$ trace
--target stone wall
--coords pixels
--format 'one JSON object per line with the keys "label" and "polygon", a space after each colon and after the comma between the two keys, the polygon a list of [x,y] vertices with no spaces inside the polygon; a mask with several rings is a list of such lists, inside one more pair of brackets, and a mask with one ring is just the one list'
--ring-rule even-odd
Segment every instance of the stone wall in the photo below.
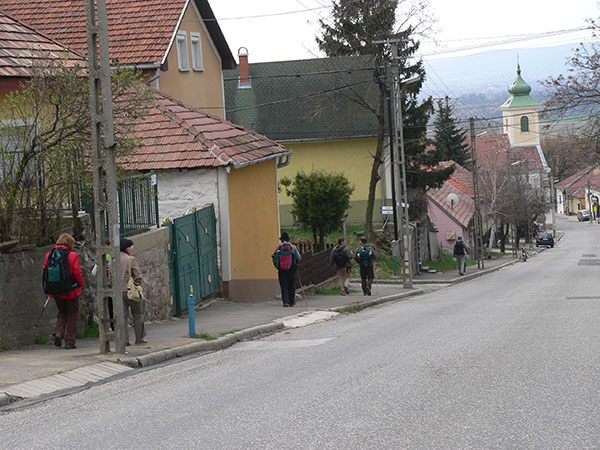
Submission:
{"label": "stone wall", "polygon": [[[42,269],[45,255],[53,246],[0,255],[0,347],[14,347],[25,344],[34,344],[37,337],[49,340],[56,321],[57,310],[54,301],[50,301],[41,317],[38,327],[34,328],[43,307],[46,298],[42,288]],[[134,241],[134,255],[138,261],[144,280],[143,285],[147,297],[145,313],[145,321],[168,319],[171,314],[169,283],[168,251],[169,233],[168,228],[159,228],[130,238]],[[79,256],[84,277],[84,287],[80,301],[79,332],[83,332],[87,324],[97,319],[97,311],[95,281],[91,275],[95,260],[95,251],[91,243],[82,241],[83,247],[74,249]]]}
{"label": "stone wall", "polygon": [[50,300],[48,306],[41,317],[38,327],[34,327],[46,300],[42,287],[42,269],[45,256],[52,246],[8,254],[0,254],[0,347],[13,347],[22,344],[34,344],[36,338],[42,338],[49,339],[55,324],[57,310],[54,301]]}

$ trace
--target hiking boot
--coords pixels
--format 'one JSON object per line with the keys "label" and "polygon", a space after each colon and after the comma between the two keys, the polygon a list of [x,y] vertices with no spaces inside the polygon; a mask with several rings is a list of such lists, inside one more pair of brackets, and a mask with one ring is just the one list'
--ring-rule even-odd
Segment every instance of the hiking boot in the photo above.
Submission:
{"label": "hiking boot", "polygon": [[65,349],[75,349],[78,347],[74,344],[70,345],[65,345]]}
{"label": "hiking boot", "polygon": [[59,335],[53,335],[54,337],[54,345],[58,347],[62,347],[62,337]]}
{"label": "hiking boot", "polygon": [[139,339],[135,341],[136,346],[138,344],[144,344],[148,343],[148,341],[144,339]]}

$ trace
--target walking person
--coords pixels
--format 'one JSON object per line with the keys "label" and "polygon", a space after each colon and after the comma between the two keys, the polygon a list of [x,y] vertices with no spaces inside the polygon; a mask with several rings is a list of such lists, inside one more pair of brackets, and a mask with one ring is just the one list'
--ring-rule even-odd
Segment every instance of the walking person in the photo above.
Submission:
{"label": "walking person", "polygon": [[465,274],[466,270],[466,254],[469,252],[461,236],[458,236],[453,251],[454,256],[458,263],[458,271],[461,276]]}
{"label": "walking person", "polygon": [[295,288],[294,284],[298,265],[301,261],[301,256],[297,248],[289,242],[289,235],[285,231],[280,237],[280,244],[272,256],[274,264],[278,271],[278,277],[281,290],[282,301],[284,307],[293,307],[295,304]]}
{"label": "walking person", "polygon": [[72,249],[75,243],[74,237],[67,233],[63,233],[59,236],[55,246],[45,255],[43,281],[45,293],[50,297],[54,298],[58,310],[56,326],[53,331],[54,343],[56,347],[62,347],[62,341],[65,340],[65,349],[72,349],[76,348],[75,340],[77,335],[79,302],[83,285],[83,277],[79,257]]}
{"label": "walking person", "polygon": [[374,277],[373,261],[376,257],[371,247],[367,243],[366,237],[360,237],[360,243],[355,252],[355,259],[359,264],[362,290],[364,295],[371,295],[371,288]]}
{"label": "walking person", "polygon": [[122,276],[122,292],[124,315],[126,345],[130,345],[128,326],[130,314],[133,316],[133,324],[135,336],[135,344],[144,344],[149,342],[144,338],[146,334],[144,325],[143,308],[143,300],[137,301],[129,299],[127,293],[127,287],[130,278],[133,278],[134,283],[139,286],[143,280],[139,266],[134,256],[132,256],[133,248],[133,242],[129,239],[121,238],[120,243],[120,257]]}
{"label": "walking person", "polygon": [[341,291],[341,295],[345,295],[349,294],[350,276],[349,276],[352,265],[352,251],[346,246],[346,242],[344,238],[340,237],[336,245],[330,254],[330,265],[335,268],[338,279],[339,286]]}

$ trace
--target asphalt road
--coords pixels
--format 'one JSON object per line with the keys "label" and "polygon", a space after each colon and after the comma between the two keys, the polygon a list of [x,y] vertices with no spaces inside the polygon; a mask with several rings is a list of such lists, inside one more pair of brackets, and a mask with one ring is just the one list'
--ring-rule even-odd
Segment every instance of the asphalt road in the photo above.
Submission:
{"label": "asphalt road", "polygon": [[600,264],[600,225],[562,220],[557,223],[567,234],[554,249],[488,276],[396,303],[388,304],[311,326],[279,333],[263,339],[239,344],[226,350],[140,373],[75,394],[0,415],[0,449],[182,449],[464,449],[583,449],[600,447]]}

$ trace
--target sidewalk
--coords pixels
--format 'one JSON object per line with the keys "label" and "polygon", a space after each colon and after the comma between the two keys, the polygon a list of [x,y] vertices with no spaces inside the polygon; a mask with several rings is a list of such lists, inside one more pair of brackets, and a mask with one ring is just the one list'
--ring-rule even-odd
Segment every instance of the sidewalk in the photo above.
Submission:
{"label": "sidewalk", "polygon": [[400,280],[380,280],[372,287],[373,296],[363,296],[359,283],[351,283],[352,294],[348,296],[325,296],[307,295],[305,300],[299,299],[294,308],[283,308],[279,299],[255,304],[244,304],[218,299],[204,306],[195,312],[195,326],[196,336],[204,333],[218,339],[207,341],[188,337],[189,325],[187,316],[154,323],[146,324],[148,344],[129,346],[125,355],[113,353],[100,354],[98,338],[83,339],[77,340],[77,349],[69,350],[48,345],[33,345],[20,349],[0,352],[0,406],[19,399],[38,397],[100,381],[141,366],[147,366],[196,352],[219,350],[242,340],[250,339],[258,334],[271,333],[284,328],[292,328],[330,319],[338,314],[337,310],[343,308],[361,309],[378,304],[424,293],[421,286],[437,284],[445,285],[466,281],[517,262],[516,258],[506,256],[497,259],[485,261],[485,270],[480,270],[473,266],[467,267],[467,275],[459,277],[457,271],[429,274],[415,275],[413,289],[404,289]]}

